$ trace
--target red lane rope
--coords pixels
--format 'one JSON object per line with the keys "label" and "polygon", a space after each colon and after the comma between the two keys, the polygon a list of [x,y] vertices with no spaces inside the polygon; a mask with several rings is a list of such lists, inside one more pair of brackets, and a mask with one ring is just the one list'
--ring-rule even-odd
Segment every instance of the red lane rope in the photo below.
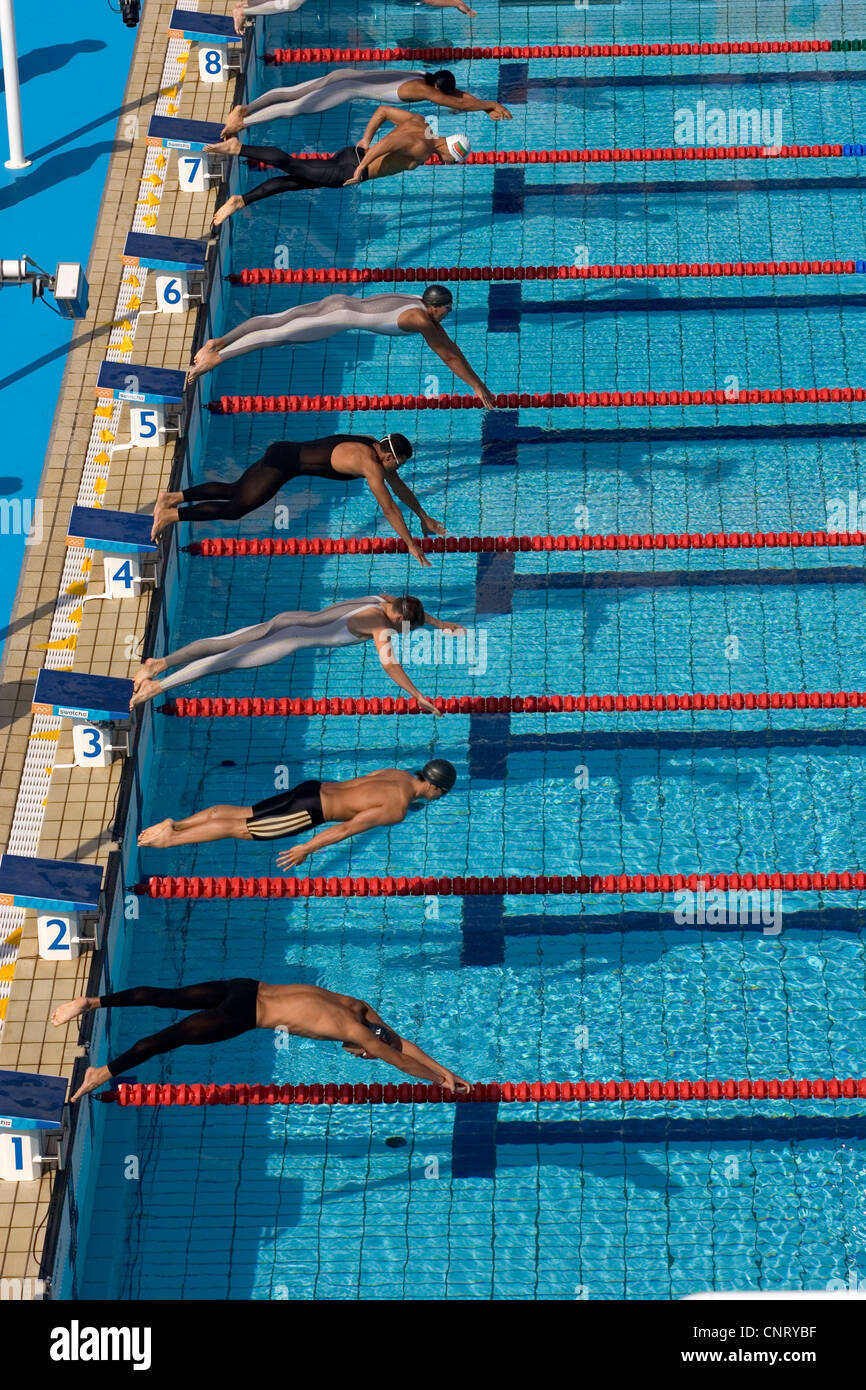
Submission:
{"label": "red lane rope", "polygon": [[[622,694],[435,697],[431,702],[441,714],[578,713],[775,710],[866,708],[866,691],[802,692],[754,692],[662,694]],[[415,715],[427,713],[414,698],[400,697],[273,697],[179,697],[160,706],[162,713],[178,717],[277,717]]]}
{"label": "red lane rope", "polygon": [[[530,150],[484,150],[471,152],[462,164],[480,166],[503,165],[650,162],[684,161],[689,162],[747,159],[846,158],[861,147],[848,144],[826,142],[821,144],[697,146]],[[299,159],[330,158],[330,152],[297,152],[292,157]],[[263,170],[274,167],[262,161],[248,160],[248,168]],[[443,162],[435,155],[424,162],[429,165],[439,165]]]}
{"label": "red lane rope", "polygon": [[[618,407],[681,406],[849,402],[866,400],[866,387],[840,387],[755,389],[741,390],[733,400],[724,389],[655,391],[527,392],[498,393],[495,397],[495,409],[603,408]],[[207,409],[216,414],[261,413],[298,413],[332,411],[447,410],[485,408],[478,396],[454,393],[435,396],[403,394],[363,395],[282,395],[278,396],[226,395],[207,403]]]}
{"label": "red lane rope", "polygon": [[860,40],[813,40],[726,41],[679,43],[671,42],[619,44],[542,45],[451,46],[418,48],[410,47],[372,48],[278,48],[265,54],[265,62],[272,65],[329,62],[391,61],[436,62],[499,59],[624,57],[680,55],[782,53],[848,51],[854,46],[859,50]]}
{"label": "red lane rope", "polygon": [[[866,544],[866,532],[818,531],[804,532],[678,533],[627,533],[514,536],[426,537],[416,539],[416,543],[426,554],[461,553],[687,550],[713,550],[786,547],[859,546]],[[408,554],[407,544],[398,537],[365,537],[331,538],[327,537],[241,538],[209,537],[190,543],[188,553],[214,558],[227,557]]]}
{"label": "red lane rope", "polygon": [[317,878],[173,877],[152,876],[134,887],[137,894],[161,899],[307,898],[512,895],[562,895],[665,894],[681,890],[716,889],[727,891],[846,891],[866,889],[866,871],[808,872],[655,874],[482,876],[476,877],[399,877]]}
{"label": "red lane rope", "polygon": [[247,268],[226,277],[232,283],[247,286],[347,283],[360,284],[407,282],[423,283],[676,278],[851,274],[866,272],[866,260],[838,260],[733,262],[604,264],[585,267],[570,265],[393,267],[354,268],[350,267],[281,269],[267,267]]}
{"label": "red lane rope", "polygon": [[118,1083],[114,1089],[101,1095],[100,1100],[125,1106],[289,1105],[411,1104],[420,1103],[510,1103],[652,1101],[846,1099],[866,1098],[866,1078],[744,1079],[557,1081],[475,1083],[468,1094],[457,1094],[437,1084],[403,1082],[395,1084],[337,1083],[277,1084]]}

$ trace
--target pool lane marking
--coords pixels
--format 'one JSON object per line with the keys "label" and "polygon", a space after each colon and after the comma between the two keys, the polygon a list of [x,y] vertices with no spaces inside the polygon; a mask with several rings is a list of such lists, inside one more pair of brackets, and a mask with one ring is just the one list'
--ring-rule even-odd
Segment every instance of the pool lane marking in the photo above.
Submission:
{"label": "pool lane marking", "polygon": [[247,267],[226,277],[230,283],[247,287],[265,285],[360,284],[389,284],[405,282],[451,282],[495,285],[540,282],[662,280],[692,278],[721,278],[866,274],[866,257],[857,259],[725,261],[683,262],[603,263],[592,265],[463,266],[302,268],[293,270],[267,267]]}
{"label": "pool lane marking", "polygon": [[628,280],[628,292],[595,298],[577,297],[554,299],[536,299],[524,297],[521,283],[489,284],[487,334],[516,334],[520,332],[521,320],[533,316],[553,318],[563,314],[578,318],[583,316],[604,315],[613,318],[622,315],[640,313],[654,316],[660,313],[687,314],[695,312],[719,315],[726,312],[749,313],[758,311],[780,313],[792,310],[856,310],[866,308],[866,293],[846,295],[838,292],[785,294],[778,292],[767,294],[693,295],[653,293],[636,296],[634,292],[635,281]]}
{"label": "pool lane marking", "polygon": [[378,63],[400,61],[428,61],[443,62],[515,59],[599,58],[614,59],[635,57],[745,55],[789,53],[830,53],[866,51],[866,38],[833,39],[713,41],[709,42],[665,41],[642,43],[628,43],[465,46],[445,45],[420,48],[397,46],[382,48],[358,47],[276,48],[264,54],[265,65],[373,61]]}
{"label": "pool lane marking", "polygon": [[[831,193],[846,189],[861,190],[865,187],[863,177],[855,175],[766,177],[759,182],[746,178],[711,178],[686,180],[677,178],[642,178],[577,182],[528,182],[526,176],[526,167],[498,168],[494,171],[492,216],[525,216],[525,200],[530,197],[581,197],[585,199],[618,198],[625,196],[644,197],[657,194],[668,196],[685,196],[712,193],[728,194],[735,193],[766,194],[813,191]],[[645,220],[646,210],[641,208],[639,216]]]}
{"label": "pool lane marking", "polygon": [[[6,851],[12,854],[33,855],[37,853],[62,721],[56,717],[33,715]],[[45,652],[44,666],[53,669],[72,669],[83,611],[80,603],[92,574],[92,550],[67,548],[48,640],[35,648]],[[99,507],[104,497],[111,460],[111,446],[117,437],[122,405],[118,402],[96,406],[76,500],[77,505]],[[133,348],[137,311],[143,298],[147,272],[139,271],[136,277],[123,277],[117,297],[106,354],[114,361],[129,360]],[[0,906],[0,1037],[13,981],[25,916],[24,909]],[[147,149],[133,222],[133,230],[146,231],[155,228],[164,181],[162,151]],[[168,90],[157,98],[156,113],[168,114],[179,97],[192,43],[170,38],[167,46],[160,87]],[[197,8],[197,0],[186,7]],[[151,193],[156,202],[146,200]]]}
{"label": "pool lane marking", "polygon": [[606,91],[625,88],[676,87],[713,87],[736,88],[746,85],[822,85],[866,80],[866,69],[765,70],[679,73],[675,71],[656,73],[641,72],[629,74],[557,74],[552,76],[532,77],[528,61],[501,62],[498,70],[497,101],[508,106],[527,105],[532,92],[545,93],[558,90],[586,91],[600,89]]}

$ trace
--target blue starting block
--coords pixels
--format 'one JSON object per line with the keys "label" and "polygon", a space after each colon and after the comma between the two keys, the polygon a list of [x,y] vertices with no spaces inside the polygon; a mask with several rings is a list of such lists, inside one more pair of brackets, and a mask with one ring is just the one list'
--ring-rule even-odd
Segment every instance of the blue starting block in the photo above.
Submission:
{"label": "blue starting block", "polygon": [[63,861],[4,854],[0,858],[0,906],[35,909],[38,913],[37,922],[39,953],[42,958],[51,961],[72,960],[78,956],[82,945],[95,944],[95,937],[86,938],[79,935],[81,914],[97,912],[99,905],[103,872],[99,866]]}
{"label": "blue starting block", "polygon": [[[222,125],[215,122],[206,122],[177,117],[153,116],[148,127],[147,144],[178,151],[177,165],[178,187],[180,191],[190,193],[206,193],[212,184],[223,178],[227,155],[204,152],[205,147],[219,142],[222,137]],[[208,76],[206,80],[225,80],[222,54],[225,50],[204,50],[200,51],[200,69],[205,71],[202,61],[214,54],[217,66],[217,76]]]}
{"label": "blue starting block", "polygon": [[[113,742],[118,737],[115,724],[128,721],[130,717],[129,704],[133,689],[133,681],[72,671],[43,668],[38,674],[31,709],[34,714],[60,718],[69,717],[73,722],[72,732],[74,761],[70,764],[55,763],[56,768],[84,767],[89,769],[109,767],[116,753],[129,754],[128,732],[121,735],[123,742]],[[110,563],[115,566],[122,557],[115,556]],[[131,566],[132,560],[128,558],[122,563],[124,567]],[[111,596],[107,593],[94,596],[100,598]]]}
{"label": "blue starting block", "polygon": [[[171,437],[176,437],[180,430],[178,408],[183,398],[186,373],[182,371],[108,361],[104,361],[100,367],[95,393],[99,398],[108,397],[129,403],[130,417],[130,439],[123,444],[113,444],[113,450],[131,447],[164,447]],[[181,292],[176,290],[177,298],[182,301]]]}
{"label": "blue starting block", "polygon": [[242,37],[236,33],[231,17],[204,12],[192,11],[178,7],[173,10],[169,23],[169,37],[177,37],[196,42],[210,42],[215,41],[220,44],[242,44]]}
{"label": "blue starting block", "polygon": [[0,1070],[0,1179],[11,1181],[32,1181],[40,1177],[44,1157],[39,1151],[43,1134],[61,1131],[67,1088],[66,1078],[24,1072]]}
{"label": "blue starting block", "polygon": [[166,369],[128,363],[106,361],[101,364],[95,390],[96,395],[136,403],[179,404],[183,401],[185,372],[180,370]]}
{"label": "blue starting block", "polygon": [[66,540],[67,547],[109,551],[115,554],[131,554],[154,553],[158,548],[157,543],[151,540],[152,516],[76,505],[71,511]]}
{"label": "blue starting block", "polygon": [[148,145],[183,151],[203,151],[205,146],[217,143],[221,140],[222,124],[215,122],[207,122],[188,118],[154,115],[151,119],[146,137]]}
{"label": "blue starting block", "polygon": [[199,240],[130,232],[127,237],[123,255],[123,263],[130,266],[158,270],[190,272],[203,271],[205,267],[208,243],[206,239]]}
{"label": "blue starting block", "polygon": [[144,585],[155,583],[155,577],[142,575],[141,555],[154,553],[158,547],[151,537],[153,516],[95,508],[74,506],[71,513],[66,541],[67,548],[87,548],[103,552],[104,592],[87,595],[83,601],[138,597]]}
{"label": "blue starting block", "polygon": [[131,680],[95,675],[68,670],[55,670],[44,668],[38,674],[31,707],[33,713],[93,721],[120,721],[129,719],[129,703],[134,685]]}
{"label": "blue starting block", "polygon": [[162,312],[186,312],[193,301],[200,304],[204,293],[203,279],[207,254],[207,241],[159,236],[132,232],[128,234],[122,260],[125,265],[156,270],[156,295],[158,309]]}

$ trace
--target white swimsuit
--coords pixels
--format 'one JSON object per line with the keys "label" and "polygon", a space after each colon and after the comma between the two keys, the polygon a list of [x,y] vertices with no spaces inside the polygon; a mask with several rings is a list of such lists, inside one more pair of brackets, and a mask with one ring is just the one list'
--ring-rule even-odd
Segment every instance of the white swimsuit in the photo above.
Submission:
{"label": "white swimsuit", "polygon": [[160,681],[161,690],[165,691],[198,680],[204,676],[234,669],[246,669],[274,663],[300,649],[311,647],[340,647],[361,643],[370,639],[352,632],[348,625],[351,618],[370,608],[382,609],[385,599],[381,594],[335,603],[319,612],[300,611],[279,613],[266,622],[191,643],[166,656],[167,665],[181,665],[181,669]]}
{"label": "white swimsuit", "polygon": [[365,99],[381,104],[400,102],[399,89],[404,82],[425,78],[423,71],[377,70],[340,68],[314,79],[293,86],[275,89],[262,94],[246,107],[244,128],[274,119],[289,118],[307,113],[324,111],[353,100]]}
{"label": "white swimsuit", "polygon": [[368,331],[382,335],[400,336],[407,330],[399,328],[399,318],[407,309],[424,306],[420,296],[393,293],[382,293],[364,298],[343,294],[333,294],[313,303],[303,304],[278,314],[259,316],[245,321],[222,338],[219,352],[222,361],[256,350],[287,344],[306,343],[323,339],[344,331]]}

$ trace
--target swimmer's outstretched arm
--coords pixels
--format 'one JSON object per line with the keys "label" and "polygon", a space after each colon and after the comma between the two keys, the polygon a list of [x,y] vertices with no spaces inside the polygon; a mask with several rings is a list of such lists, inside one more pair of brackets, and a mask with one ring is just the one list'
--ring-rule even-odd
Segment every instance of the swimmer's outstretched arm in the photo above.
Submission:
{"label": "swimmer's outstretched arm", "polygon": [[341,842],[356,835],[380,826],[400,823],[402,816],[396,816],[382,806],[366,810],[355,815],[351,819],[320,832],[307,841],[302,842],[278,854],[276,862],[278,867],[285,869],[296,867],[311,855],[320,850]]}
{"label": "swimmer's outstretched arm", "polygon": [[424,89],[421,99],[457,112],[485,112],[494,120],[509,120],[513,118],[510,110],[500,102],[480,99],[467,92],[445,94],[419,80],[417,86]]}
{"label": "swimmer's outstretched arm", "polygon": [[385,474],[385,483],[392,491],[419,519],[425,534],[437,534],[442,536],[446,535],[446,528],[429,515],[421,505],[416,496],[404,481],[397,475]]}
{"label": "swimmer's outstretched arm", "polygon": [[[344,1041],[360,1046],[369,1057],[384,1061],[405,1074],[443,1086],[455,1092],[467,1093],[470,1089],[470,1084],[402,1037],[400,1049],[392,1047],[373,1034],[362,1024],[353,1022],[346,1030]],[[369,1010],[370,1015],[376,1017],[373,1010]]]}
{"label": "swimmer's outstretched arm", "polygon": [[[409,532],[402,515],[392,498],[389,487],[397,490],[392,480],[384,478],[381,469],[372,466],[365,476],[367,483],[387,521],[406,545],[410,555],[425,567],[430,567],[431,563],[426,557]],[[412,493],[408,489],[404,489],[412,501],[408,503],[420,518],[425,517]]]}
{"label": "swimmer's outstretched arm", "polygon": [[[391,643],[391,630],[386,628],[377,628],[372,635],[382,667],[388,676],[405,692],[416,699],[429,712],[438,716],[439,712],[430,699],[422,694],[408,676],[394,655]],[[445,626],[434,621],[433,626]]]}
{"label": "swimmer's outstretched arm", "polygon": [[495,404],[495,397],[472,368],[463,354],[439,323],[432,320],[424,311],[419,309],[400,316],[401,326],[404,318],[409,319],[413,328],[423,336],[428,345],[454,374],[468,385],[481,400],[486,408],[493,408]]}
{"label": "swimmer's outstretched arm", "polygon": [[464,0],[423,0],[423,2],[437,8],[455,8],[465,15],[471,17],[475,17],[477,12],[469,7]]}
{"label": "swimmer's outstretched arm", "polygon": [[467,630],[464,626],[456,622],[449,620],[441,620],[430,614],[425,611],[424,620],[424,624],[446,631],[450,631],[456,633],[462,633]]}

